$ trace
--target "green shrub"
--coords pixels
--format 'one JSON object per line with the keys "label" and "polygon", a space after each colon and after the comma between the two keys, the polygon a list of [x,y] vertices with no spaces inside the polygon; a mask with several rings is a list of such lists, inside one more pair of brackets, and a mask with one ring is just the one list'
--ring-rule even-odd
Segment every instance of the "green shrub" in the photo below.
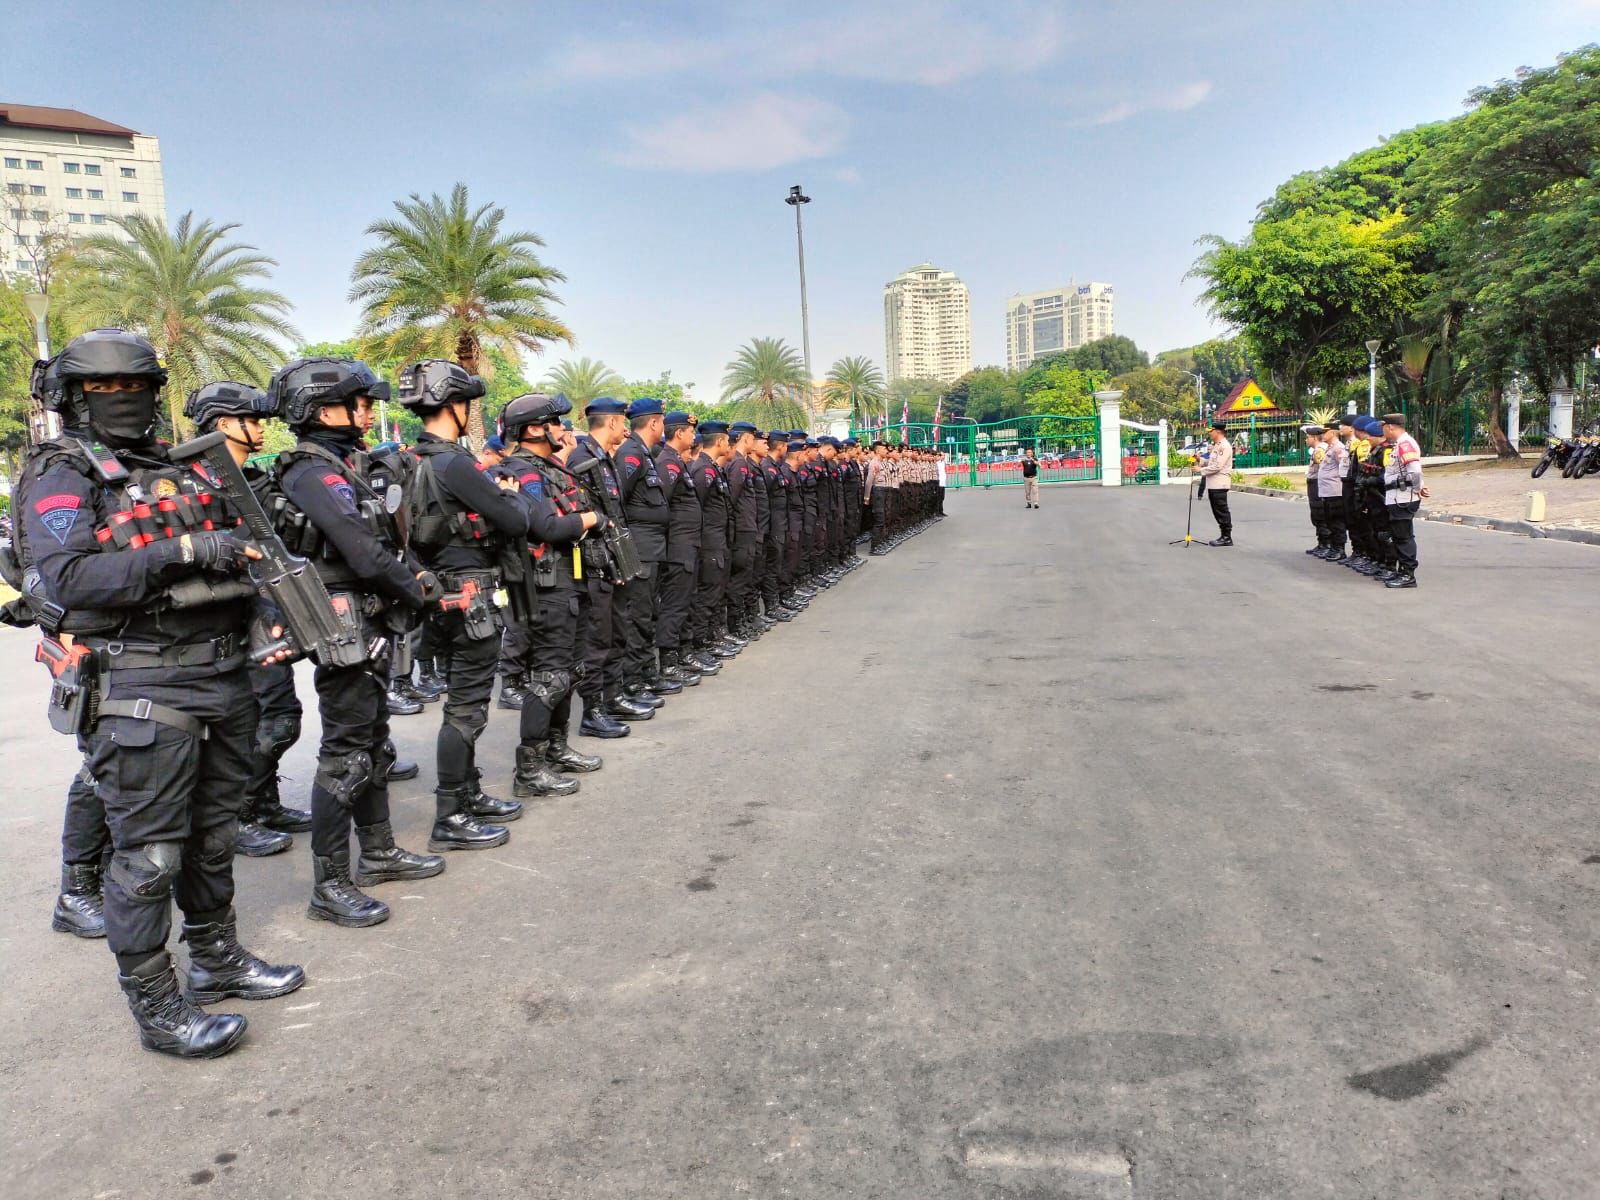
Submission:
{"label": "green shrub", "polygon": [[1267,475],[1257,480],[1258,485],[1268,489],[1290,491],[1295,489],[1295,484],[1290,478],[1279,475]]}
{"label": "green shrub", "polygon": [[1238,471],[1232,471],[1230,477],[1232,484],[1242,484],[1245,482],[1245,478],[1242,472]]}

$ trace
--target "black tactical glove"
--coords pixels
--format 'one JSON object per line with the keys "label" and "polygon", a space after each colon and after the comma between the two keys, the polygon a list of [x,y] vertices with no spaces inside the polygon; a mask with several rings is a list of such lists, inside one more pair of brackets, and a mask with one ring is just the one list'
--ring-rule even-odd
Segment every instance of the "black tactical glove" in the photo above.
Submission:
{"label": "black tactical glove", "polygon": [[417,575],[417,580],[422,592],[424,602],[430,604],[440,599],[444,594],[444,589],[438,578],[432,571],[424,570]]}
{"label": "black tactical glove", "polygon": [[249,561],[246,551],[249,546],[247,538],[238,530],[196,532],[189,535],[192,547],[192,561],[204,569],[222,573],[231,573],[243,569]]}

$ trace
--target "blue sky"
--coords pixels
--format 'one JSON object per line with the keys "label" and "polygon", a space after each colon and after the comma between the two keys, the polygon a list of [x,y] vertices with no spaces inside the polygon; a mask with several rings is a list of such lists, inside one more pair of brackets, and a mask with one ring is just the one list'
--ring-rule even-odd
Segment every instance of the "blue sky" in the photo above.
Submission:
{"label": "blue sky", "polygon": [[547,240],[546,260],[566,274],[559,313],[578,334],[578,348],[636,379],[668,370],[714,400],[725,361],[750,336],[800,337],[790,183],[804,184],[813,359],[818,374],[845,353],[882,358],[881,285],[923,259],[956,271],[972,289],[975,361],[1004,362],[1003,300],[1075,278],[1116,284],[1118,329],[1152,351],[1200,340],[1214,332],[1184,276],[1203,233],[1242,234],[1258,201],[1289,173],[1335,161],[1393,131],[1458,112],[1467,90],[1600,37],[1600,0],[1234,3],[1062,2],[562,3],[66,3],[33,7],[7,61],[0,100],[77,108],[161,137],[169,208],[240,223],[239,235],[279,260],[276,280],[308,341],[347,337],[356,318],[344,295],[365,226],[407,192],[446,192],[457,179]]}

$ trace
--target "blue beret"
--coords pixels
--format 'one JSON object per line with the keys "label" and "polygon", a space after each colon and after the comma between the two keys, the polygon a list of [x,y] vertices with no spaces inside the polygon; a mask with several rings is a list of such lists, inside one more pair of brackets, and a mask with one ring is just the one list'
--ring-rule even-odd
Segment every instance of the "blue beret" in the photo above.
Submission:
{"label": "blue beret", "polygon": [[732,436],[737,437],[747,433],[754,434],[758,431],[753,423],[746,421],[736,421],[729,426],[728,431]]}
{"label": "blue beret", "polygon": [[797,452],[803,450],[807,447],[807,443],[803,440],[792,440],[787,443],[787,450],[791,452]]}
{"label": "blue beret", "polygon": [[693,422],[691,416],[687,411],[676,410],[665,414],[664,423],[666,428],[671,429],[688,426]]}
{"label": "blue beret", "polygon": [[626,414],[630,419],[644,416],[664,414],[664,406],[661,400],[655,398],[645,397],[633,401],[626,409]]}
{"label": "blue beret", "polygon": [[485,443],[487,449],[497,452],[504,452],[506,448],[505,440],[499,435],[489,436]]}
{"label": "blue beret", "polygon": [[807,435],[805,430],[801,429],[792,429],[788,431],[788,436],[792,439],[805,439]]}
{"label": "blue beret", "polygon": [[842,444],[844,448],[855,448],[861,443],[855,438],[846,438]]}
{"label": "blue beret", "polygon": [[772,430],[766,435],[769,441],[775,443],[781,443],[786,444],[789,438],[788,432],[783,430]]}
{"label": "blue beret", "polygon": [[1360,431],[1368,434],[1381,433],[1382,425],[1373,418],[1367,417],[1358,417],[1355,426]]}
{"label": "blue beret", "polygon": [[729,432],[729,426],[727,422],[715,420],[700,421],[699,428],[701,438],[710,438]]}
{"label": "blue beret", "polygon": [[820,443],[815,439],[807,438],[803,440],[803,445],[808,448],[817,448]]}
{"label": "blue beret", "polygon": [[584,409],[585,416],[621,414],[628,412],[628,404],[623,400],[607,396],[595,398]]}

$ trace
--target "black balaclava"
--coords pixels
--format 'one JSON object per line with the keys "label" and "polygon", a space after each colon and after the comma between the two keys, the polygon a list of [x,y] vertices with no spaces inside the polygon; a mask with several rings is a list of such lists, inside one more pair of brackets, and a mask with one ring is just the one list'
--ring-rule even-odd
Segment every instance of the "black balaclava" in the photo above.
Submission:
{"label": "black balaclava", "polygon": [[156,417],[156,397],[154,391],[148,384],[136,389],[125,389],[109,392],[85,392],[83,396],[88,412],[90,428],[113,447],[130,448],[147,444],[150,440]]}

